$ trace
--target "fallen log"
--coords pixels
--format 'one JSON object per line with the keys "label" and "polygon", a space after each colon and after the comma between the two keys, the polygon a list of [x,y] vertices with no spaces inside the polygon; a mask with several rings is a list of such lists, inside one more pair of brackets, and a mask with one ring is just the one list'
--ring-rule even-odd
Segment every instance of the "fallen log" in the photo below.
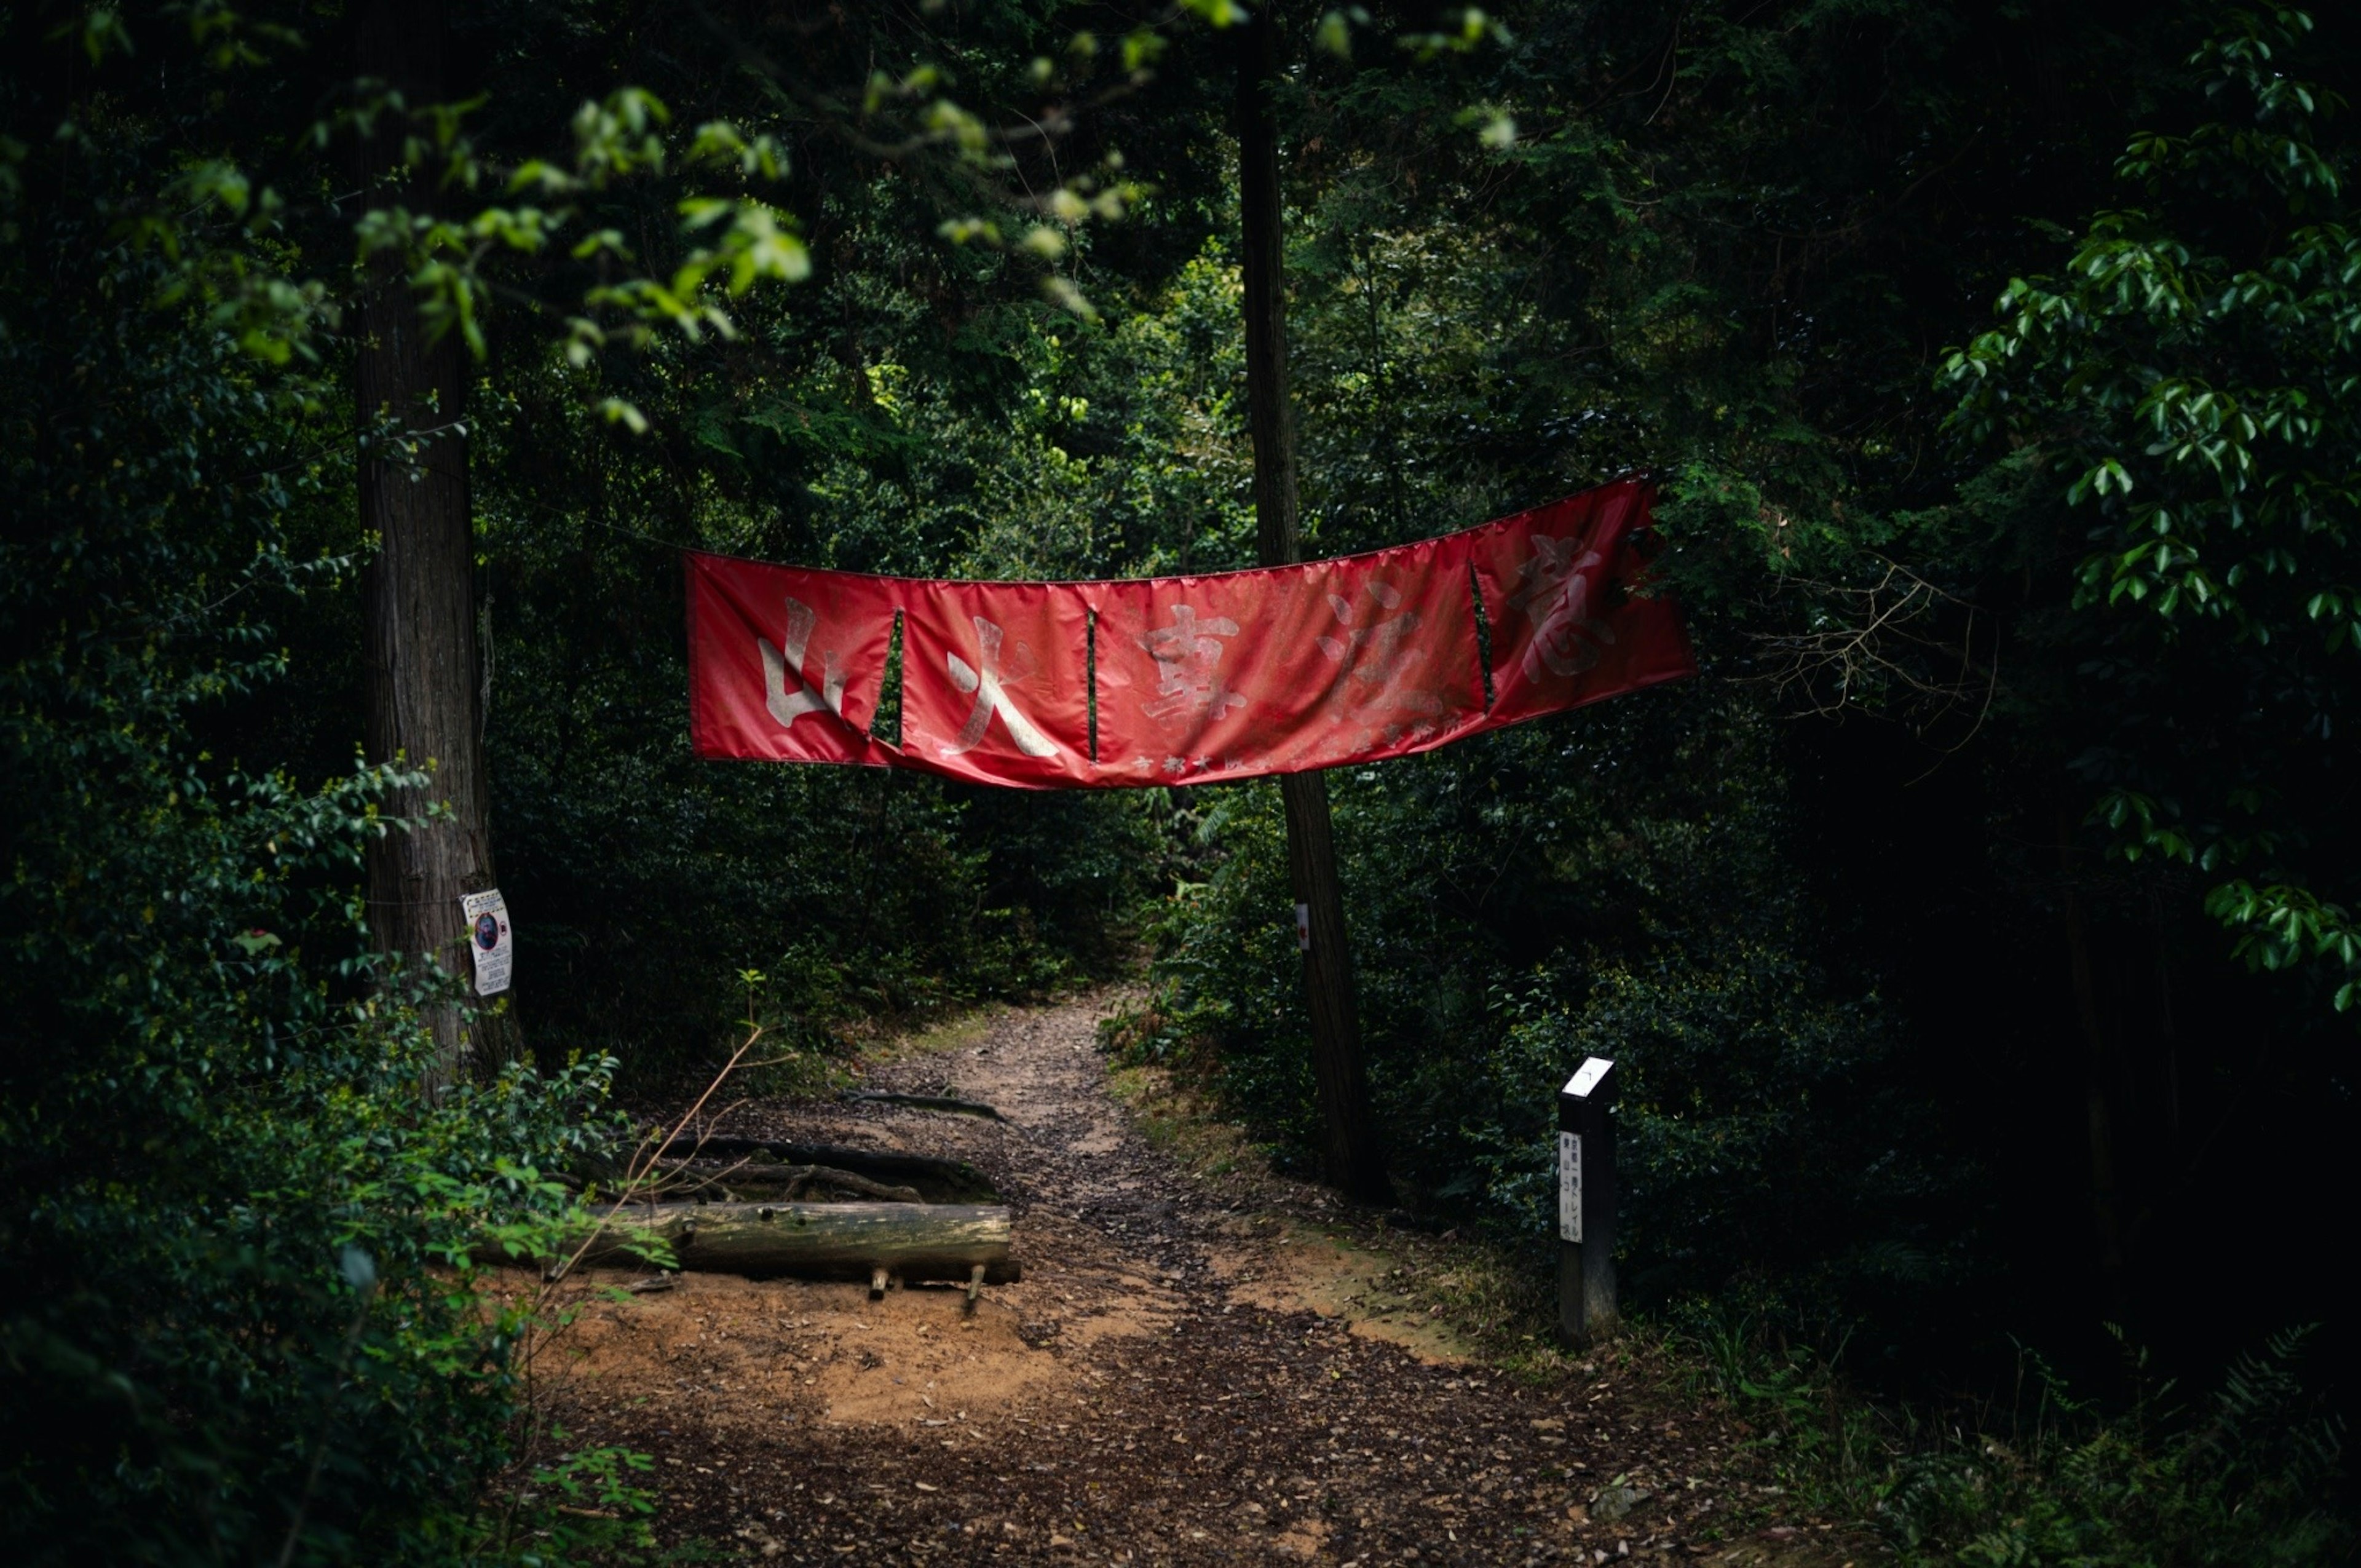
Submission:
{"label": "fallen log", "polygon": [[814,1184],[833,1187],[885,1201],[916,1203],[925,1201],[914,1187],[883,1183],[859,1174],[825,1165],[785,1165],[751,1161],[659,1160],[656,1167],[666,1173],[722,1186],[782,1187],[784,1199],[794,1200],[805,1186]]}
{"label": "fallen log", "polygon": [[1015,1282],[1022,1271],[1011,1250],[1010,1212],[1003,1206],[903,1203],[738,1203],[631,1205],[601,1224],[580,1260],[584,1265],[634,1261],[633,1241],[663,1240],[682,1269],[762,1277],[867,1279],[878,1269],[902,1280],[970,1281],[980,1265],[989,1284]]}
{"label": "fallen log", "polygon": [[916,1187],[926,1201],[940,1203],[996,1201],[999,1193],[983,1172],[965,1160],[829,1144],[814,1144],[734,1135],[714,1135],[701,1138],[683,1136],[667,1154],[698,1160],[761,1158],[791,1165],[821,1165]]}

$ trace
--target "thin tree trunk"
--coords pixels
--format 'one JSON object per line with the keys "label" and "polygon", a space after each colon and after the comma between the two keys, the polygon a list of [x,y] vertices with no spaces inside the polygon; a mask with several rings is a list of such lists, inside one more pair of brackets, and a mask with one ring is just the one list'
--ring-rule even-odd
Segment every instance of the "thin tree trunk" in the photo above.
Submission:
{"label": "thin tree trunk", "polygon": [[[460,896],[493,887],[473,576],[474,552],[463,419],[467,367],[456,338],[430,342],[399,266],[381,263],[359,302],[354,400],[365,443],[358,477],[361,524],[378,545],[363,574],[368,759],[430,770],[431,783],[387,803],[390,814],[417,819],[439,802],[449,815],[386,835],[370,848],[368,869],[372,934],[379,950],[470,977]],[[445,9],[440,0],[367,0],[356,17],[357,71],[400,91],[412,107],[446,98]],[[454,1007],[430,1009],[437,1050],[429,1089],[515,1053],[514,1020],[504,1004],[469,1028]],[[385,115],[360,148],[365,203],[423,208],[433,202],[433,181],[399,173],[404,126]]]}
{"label": "thin tree trunk", "polygon": [[[1258,559],[1268,566],[1301,559],[1294,440],[1288,379],[1282,237],[1276,123],[1268,89],[1277,73],[1277,27],[1267,0],[1242,28],[1238,95],[1245,319]],[[1344,907],[1334,861],[1330,809],[1323,774],[1309,773],[1281,776],[1292,886],[1310,929],[1305,974],[1313,1066],[1324,1131],[1324,1175],[1333,1185],[1362,1202],[1390,1202],[1382,1152],[1370,1110],[1358,1028]]]}
{"label": "thin tree trunk", "polygon": [[2070,827],[2063,810],[2059,817],[2059,853],[2065,885],[2065,907],[2070,973],[2078,1017],[2085,1041],[2085,1102],[2092,1207],[2100,1274],[2113,1290],[2124,1266],[2123,1231],[2118,1202],[2112,1112],[2108,1091],[2111,1060],[2100,1012],[2086,927],[2073,885]]}

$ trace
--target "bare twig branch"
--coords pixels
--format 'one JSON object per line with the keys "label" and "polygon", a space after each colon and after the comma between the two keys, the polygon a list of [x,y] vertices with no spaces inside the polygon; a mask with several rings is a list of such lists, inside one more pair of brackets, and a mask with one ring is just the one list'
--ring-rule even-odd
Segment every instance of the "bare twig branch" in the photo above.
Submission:
{"label": "bare twig branch", "polygon": [[1809,597],[1806,629],[1752,635],[1756,671],[1744,678],[1767,687],[1790,712],[1832,718],[1850,709],[1875,709],[1903,719],[1922,738],[1954,713],[1973,712],[1967,733],[1941,750],[1954,752],[1978,731],[1999,685],[1997,647],[1980,658],[1975,648],[1981,616],[1978,608],[1898,564],[1886,561],[1882,576],[1865,586],[1790,578],[1786,586]]}

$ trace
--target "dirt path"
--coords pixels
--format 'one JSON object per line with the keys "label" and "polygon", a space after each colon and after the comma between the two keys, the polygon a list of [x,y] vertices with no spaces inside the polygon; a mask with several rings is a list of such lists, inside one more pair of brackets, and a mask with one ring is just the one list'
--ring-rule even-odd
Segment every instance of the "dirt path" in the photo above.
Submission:
{"label": "dirt path", "polygon": [[[773,1563],[1507,1563],[1760,1559],[1711,1541],[1740,1486],[1720,1475],[1734,1434],[1710,1420],[1668,1420],[1645,1379],[1599,1368],[1543,1390],[1450,1355],[1411,1286],[1395,1287],[1388,1256],[1323,1237],[1320,1195],[1297,1189],[1292,1212],[1195,1179],[1147,1141],[1111,1094],[1093,1037],[1098,1005],[1086,1002],[1004,1016],[949,1048],[900,1060],[874,1075],[879,1087],[950,1091],[999,1106],[1006,1123],[892,1109],[757,1105],[731,1113],[727,1129],[961,1155],[986,1170],[1013,1201],[1023,1283],[992,1288],[972,1316],[956,1289],[897,1288],[873,1305],[861,1287],[688,1275],[672,1290],[590,1308],[564,1343],[553,1397],[576,1443],[621,1442],[656,1455],[663,1538],[725,1542]],[[1781,1552],[1782,1560],[1839,1566],[1842,1554]]]}

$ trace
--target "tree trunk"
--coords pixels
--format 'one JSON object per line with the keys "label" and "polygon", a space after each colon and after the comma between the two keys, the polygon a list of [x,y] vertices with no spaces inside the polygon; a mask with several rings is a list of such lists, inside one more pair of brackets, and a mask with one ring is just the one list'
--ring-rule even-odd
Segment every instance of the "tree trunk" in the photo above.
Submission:
{"label": "tree trunk", "polygon": [[[1242,28],[1238,96],[1245,322],[1258,558],[1267,566],[1301,559],[1294,441],[1288,378],[1281,216],[1276,124],[1269,87],[1277,73],[1277,30],[1269,0],[1264,0]],[[1285,774],[1279,780],[1286,816],[1291,883],[1310,939],[1304,963],[1313,1065],[1324,1130],[1324,1175],[1331,1183],[1359,1201],[1388,1203],[1392,1198],[1368,1102],[1341,891],[1335,870],[1329,803],[1321,773]]]}
{"label": "tree trunk", "polygon": [[[359,301],[354,401],[364,441],[358,480],[362,529],[377,544],[363,576],[367,758],[431,771],[431,783],[388,801],[390,814],[415,819],[440,802],[449,816],[387,835],[370,847],[368,868],[371,931],[380,952],[434,963],[468,981],[461,895],[493,887],[473,576],[474,554],[463,418],[467,367],[456,337],[430,343],[398,262],[381,258]],[[445,98],[445,18],[441,0],[367,0],[356,16],[357,71],[397,89],[412,108]],[[427,1010],[437,1045],[429,1091],[456,1080],[471,1059],[483,1066],[515,1055],[515,1028],[504,995],[470,1026],[458,1009],[440,1004]],[[365,203],[423,209],[434,202],[433,181],[401,171],[401,146],[407,126],[385,115],[359,149]]]}
{"label": "tree trunk", "polygon": [[623,1210],[598,1228],[583,1264],[630,1262],[633,1240],[660,1239],[669,1244],[681,1268],[693,1271],[823,1278],[868,1279],[877,1268],[903,1280],[969,1280],[973,1266],[983,1266],[987,1283],[1007,1283],[1021,1277],[1011,1246],[1010,1210],[1001,1206],[892,1203],[775,1203],[670,1204]]}
{"label": "tree trunk", "polygon": [[2092,1211],[2100,1275],[2111,1293],[2119,1289],[2124,1263],[2123,1231],[2118,1205],[2113,1119],[2108,1091],[2112,1062],[2101,1015],[2088,937],[2074,884],[2070,824],[2063,809],[2058,819],[2070,976],[2078,1018],[2085,1042],[2085,1113]]}

